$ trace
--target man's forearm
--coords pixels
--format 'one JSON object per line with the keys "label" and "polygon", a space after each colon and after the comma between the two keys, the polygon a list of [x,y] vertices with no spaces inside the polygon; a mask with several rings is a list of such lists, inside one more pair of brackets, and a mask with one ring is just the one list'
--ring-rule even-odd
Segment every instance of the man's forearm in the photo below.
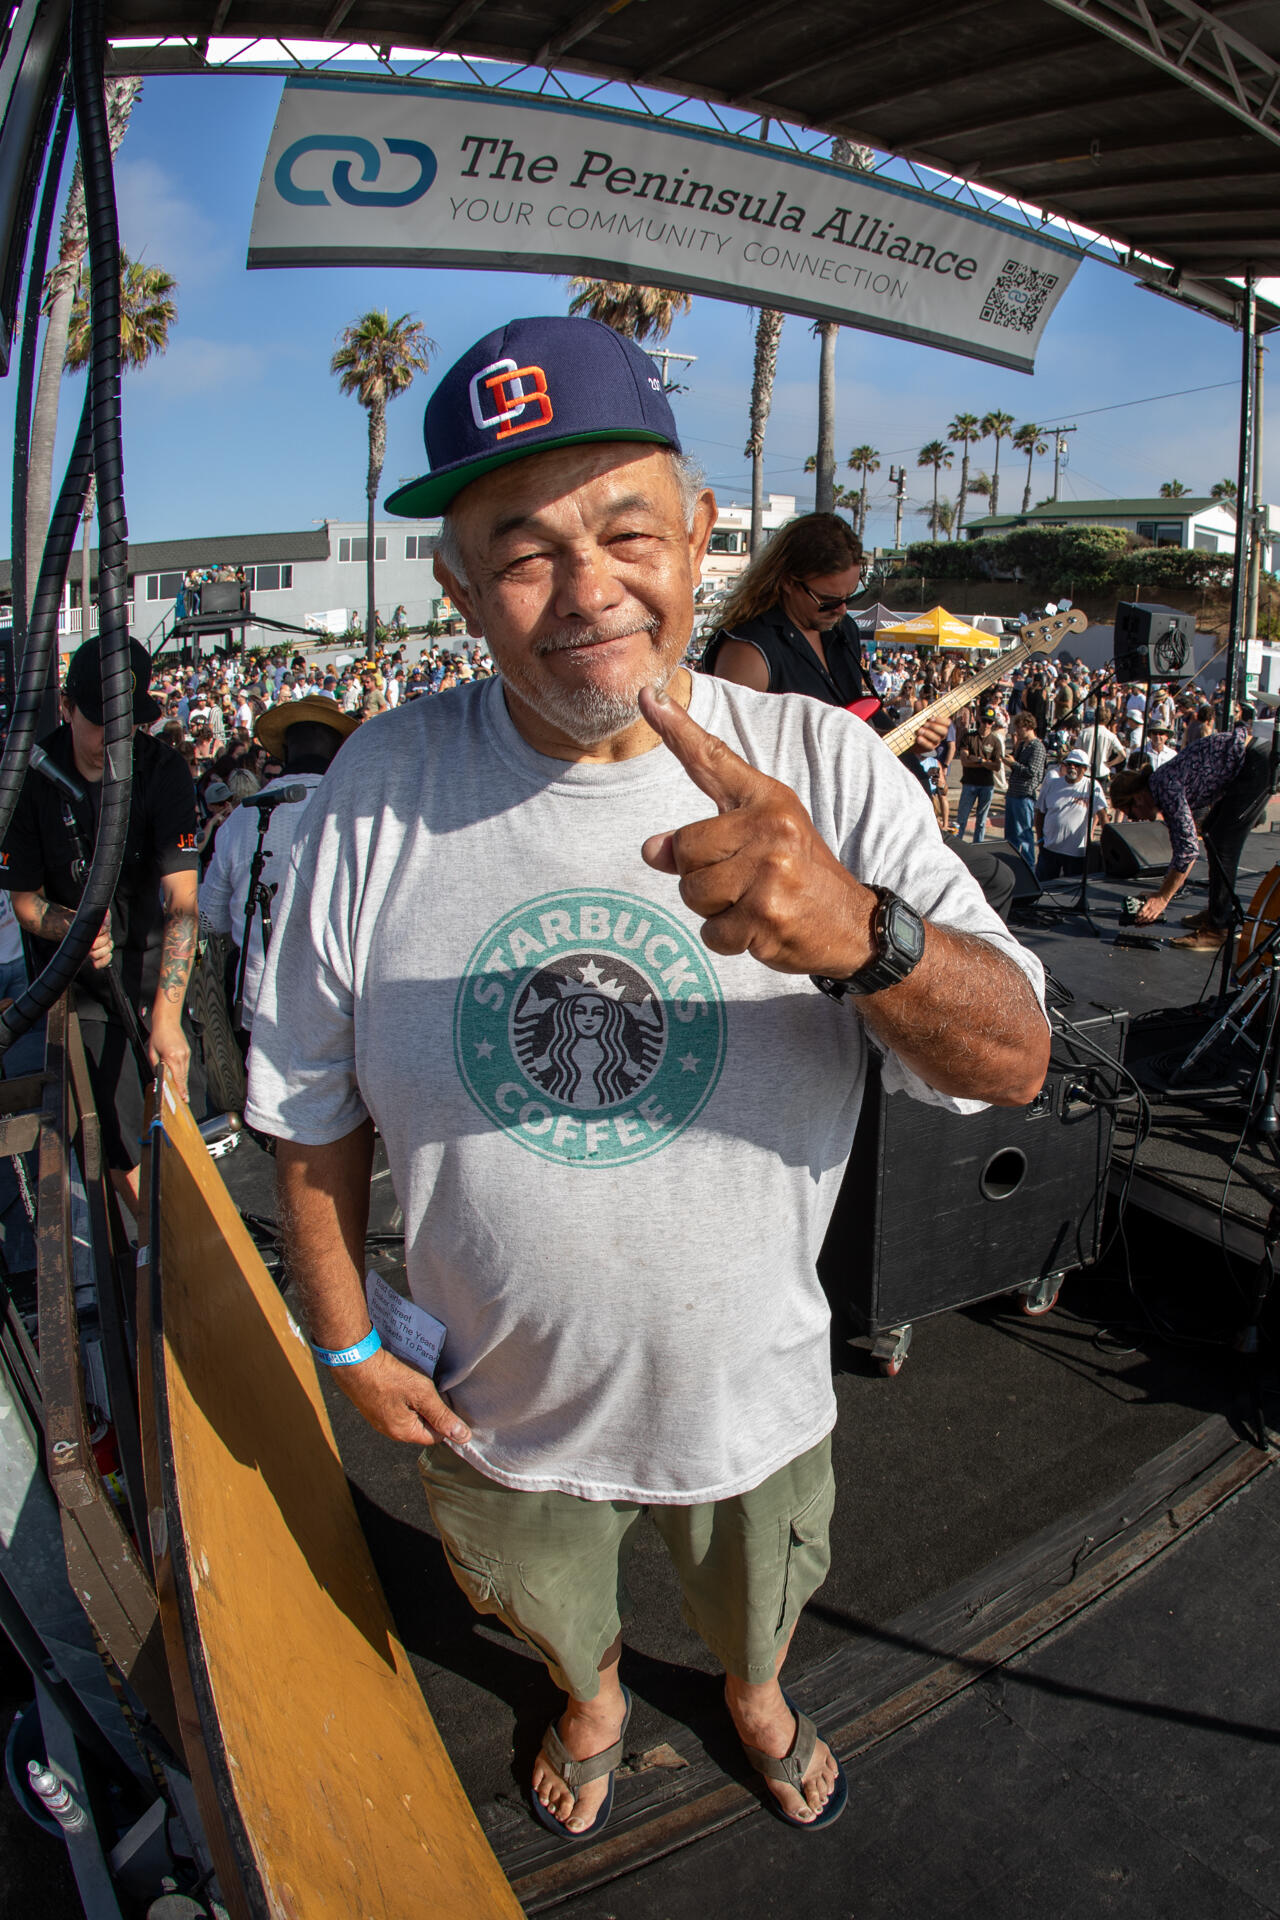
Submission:
{"label": "man's forearm", "polygon": [[23,931],[51,942],[62,942],[73,921],[75,910],[49,901],[40,891],[26,892],[15,891],[10,895],[15,917]]}
{"label": "man's forearm", "polygon": [[276,1154],[278,1203],[288,1274],[298,1287],[313,1340],[338,1350],[356,1343],[369,1331],[369,1317],[362,1284],[373,1154],[373,1125],[367,1120],[350,1134],[326,1146],[309,1146],[279,1139]]}
{"label": "man's forearm", "polygon": [[162,949],[158,982],[152,1010],[152,1019],[180,1018],[196,950],[199,930],[198,912],[184,906],[165,909]]}
{"label": "man's forearm", "polygon": [[1041,1088],[1049,1062],[1049,1029],[1026,975],[1008,956],[982,938],[927,923],[925,954],[906,981],[857,1002],[868,1028],[931,1086],[946,1094],[1013,1106],[1029,1104]]}

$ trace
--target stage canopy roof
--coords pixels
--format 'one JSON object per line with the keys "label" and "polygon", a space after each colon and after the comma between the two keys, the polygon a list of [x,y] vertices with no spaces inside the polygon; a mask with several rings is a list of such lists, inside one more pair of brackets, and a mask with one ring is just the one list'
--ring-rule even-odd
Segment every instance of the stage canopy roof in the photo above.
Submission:
{"label": "stage canopy roof", "polygon": [[1168,263],[1168,276],[1133,270],[1230,317],[1237,295],[1227,281],[1251,268],[1258,277],[1280,276],[1280,7],[1270,0],[911,0],[699,0],[330,0],[107,0],[108,28],[114,40],[177,36],[188,45],[117,47],[116,65],[133,71],[203,68],[211,40],[329,41],[391,49],[424,48],[624,81],[844,136],[1044,208]]}

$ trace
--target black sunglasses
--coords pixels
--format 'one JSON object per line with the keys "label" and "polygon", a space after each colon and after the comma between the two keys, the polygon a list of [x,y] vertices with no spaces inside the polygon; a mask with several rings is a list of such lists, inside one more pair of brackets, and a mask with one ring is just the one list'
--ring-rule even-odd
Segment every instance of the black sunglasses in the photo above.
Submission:
{"label": "black sunglasses", "polygon": [[856,596],[857,589],[852,590],[850,594],[831,598],[819,596],[803,581],[796,582],[813,602],[816,608],[823,613],[833,613],[842,608],[846,608],[850,600]]}

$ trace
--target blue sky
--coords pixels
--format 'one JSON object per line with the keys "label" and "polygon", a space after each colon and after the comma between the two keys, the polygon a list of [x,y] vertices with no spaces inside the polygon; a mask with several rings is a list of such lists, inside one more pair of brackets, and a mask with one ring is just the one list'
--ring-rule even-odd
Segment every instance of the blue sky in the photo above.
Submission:
{"label": "blue sky", "polygon": [[[340,393],[327,365],[344,326],[370,307],[415,314],[438,343],[441,372],[480,334],[518,313],[565,311],[565,284],[540,275],[361,268],[247,271],[244,264],[256,187],[282,83],[274,78],[228,74],[148,80],[117,162],[121,231],[128,251],[167,268],[179,281],[179,318],[166,359],[125,379],[126,485],[133,540],[299,528],[364,515],[365,415]],[[1236,470],[1238,336],[1227,327],[1144,291],[1115,269],[1085,261],[1049,323],[1033,377],[855,330],[842,330],[838,350],[837,453],[867,441],[882,453],[868,532],[872,542],[893,538],[889,462],[908,465],[907,538],[926,537],[917,508],[929,500],[932,475],[914,464],[921,444],[942,437],[955,411],[1008,410],[1018,421],[1077,422],[1062,492],[1069,498],[1149,494],[1174,475],[1198,493]],[[742,456],[753,351],[752,318],[744,308],[699,297],[666,344],[698,356],[675,403],[685,445],[700,458],[721,500],[749,499],[749,466]],[[766,485],[812,504],[812,479],[802,469],[815,444],[818,345],[806,320],[793,317],[785,325],[766,449]],[[391,407],[383,492],[423,470],[422,410],[434,379],[429,376]],[[1020,505],[1025,464],[1006,444],[1002,456],[1002,506]],[[1264,433],[1266,497],[1280,500],[1280,441]],[[66,381],[57,472],[66,458],[80,392]],[[9,444],[13,377],[2,384],[0,431]],[[1033,500],[1051,491],[1051,462],[1036,465]],[[1086,411],[1173,392],[1182,397],[1097,413]],[[8,464],[0,478],[0,510],[8,520]],[[990,468],[990,442],[975,450],[975,464]]]}

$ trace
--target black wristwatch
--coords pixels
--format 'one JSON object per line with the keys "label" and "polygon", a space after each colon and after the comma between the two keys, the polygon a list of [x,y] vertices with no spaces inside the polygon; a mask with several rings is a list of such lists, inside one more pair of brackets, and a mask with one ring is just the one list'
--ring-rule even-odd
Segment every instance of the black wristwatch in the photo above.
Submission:
{"label": "black wristwatch", "polygon": [[871,926],[878,953],[869,965],[848,978],[840,979],[816,975],[811,976],[814,985],[831,998],[841,1002],[847,995],[860,996],[875,993],[900,983],[908,977],[923,956],[925,944],[924,924],[919,914],[888,887],[874,887],[878,905]]}

